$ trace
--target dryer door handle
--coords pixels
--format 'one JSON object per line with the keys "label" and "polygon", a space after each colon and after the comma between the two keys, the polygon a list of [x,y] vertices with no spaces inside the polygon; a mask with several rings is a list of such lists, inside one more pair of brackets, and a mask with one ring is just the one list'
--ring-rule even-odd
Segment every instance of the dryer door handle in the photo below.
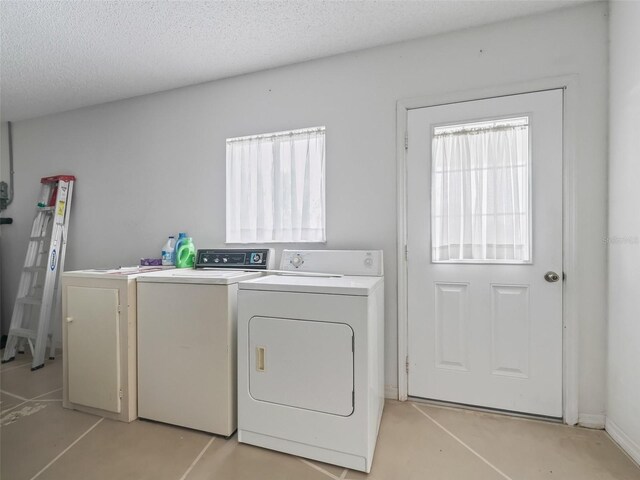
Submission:
{"label": "dryer door handle", "polygon": [[265,370],[265,353],[266,349],[262,346],[258,346],[257,348],[256,346],[256,370],[260,372],[264,372]]}

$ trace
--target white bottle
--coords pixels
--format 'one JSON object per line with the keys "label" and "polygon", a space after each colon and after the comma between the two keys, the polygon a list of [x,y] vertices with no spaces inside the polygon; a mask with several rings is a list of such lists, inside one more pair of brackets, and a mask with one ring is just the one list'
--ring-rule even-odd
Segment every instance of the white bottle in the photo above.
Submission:
{"label": "white bottle", "polygon": [[163,246],[162,251],[162,266],[173,266],[175,263],[174,253],[174,249],[175,245],[174,236],[169,236],[167,241],[165,245]]}

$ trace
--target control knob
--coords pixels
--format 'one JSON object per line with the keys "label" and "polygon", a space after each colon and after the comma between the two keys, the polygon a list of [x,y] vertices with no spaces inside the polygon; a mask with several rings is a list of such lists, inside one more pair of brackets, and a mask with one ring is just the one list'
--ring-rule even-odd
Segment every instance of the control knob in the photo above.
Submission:
{"label": "control knob", "polygon": [[295,255],[295,256],[291,258],[290,263],[292,265],[296,268],[299,268],[304,262],[303,258],[298,254]]}

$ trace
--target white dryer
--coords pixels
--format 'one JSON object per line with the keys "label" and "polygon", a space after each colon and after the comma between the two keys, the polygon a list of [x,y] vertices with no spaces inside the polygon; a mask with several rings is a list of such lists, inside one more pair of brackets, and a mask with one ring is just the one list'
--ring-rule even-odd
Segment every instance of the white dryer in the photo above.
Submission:
{"label": "white dryer", "polygon": [[[366,472],[370,472],[384,403],[383,372],[384,292],[382,251],[284,250],[280,269],[294,274],[263,277],[239,283],[238,301],[238,441]],[[318,276],[306,272],[342,274]]]}

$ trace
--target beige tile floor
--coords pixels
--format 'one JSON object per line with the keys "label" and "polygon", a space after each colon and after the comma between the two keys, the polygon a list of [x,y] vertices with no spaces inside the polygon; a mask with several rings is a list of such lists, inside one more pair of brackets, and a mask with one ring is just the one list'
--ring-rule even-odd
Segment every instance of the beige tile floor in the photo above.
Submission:
{"label": "beige tile floor", "polygon": [[348,479],[403,480],[522,480],[545,479],[574,480],[640,480],[640,469],[615,445],[604,431],[590,430],[531,420],[413,403],[388,401],[385,407],[373,468],[369,475],[238,443],[235,436],[228,440],[200,432],[147,421],[134,421],[131,425],[61,408],[61,358],[47,362],[45,368],[31,373],[28,358],[20,357],[14,362],[2,365],[0,372],[0,479],[5,480],[100,480],[104,479],[195,480],[247,480],[251,479],[298,480],[344,480]]}

